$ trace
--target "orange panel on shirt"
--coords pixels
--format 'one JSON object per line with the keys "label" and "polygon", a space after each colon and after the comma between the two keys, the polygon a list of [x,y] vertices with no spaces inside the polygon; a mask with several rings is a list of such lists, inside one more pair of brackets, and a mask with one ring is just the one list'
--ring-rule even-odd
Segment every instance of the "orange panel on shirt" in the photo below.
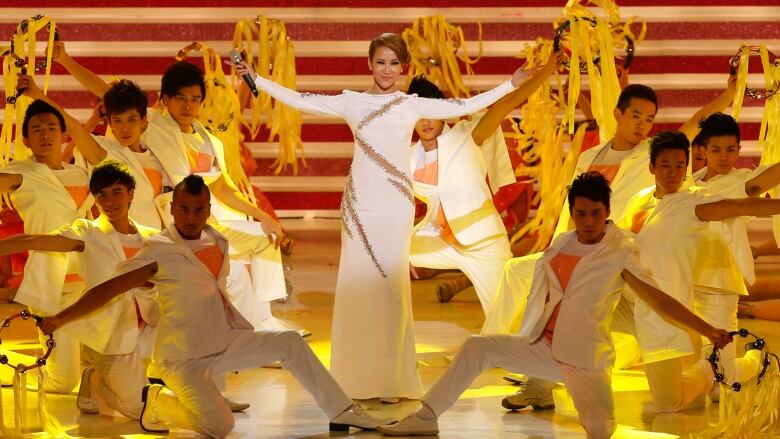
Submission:
{"label": "orange panel on shirt", "polygon": [[608,181],[611,186],[618,172],[620,164],[615,164],[613,165],[591,165],[588,170],[588,172],[596,171],[602,174]]}
{"label": "orange panel on shirt", "polygon": [[155,196],[162,194],[162,175],[158,170],[154,169],[150,169],[144,168],[144,172],[149,180],[152,187],[153,188],[153,192]]}
{"label": "orange panel on shirt", "polygon": [[[425,165],[425,167],[416,169],[413,176],[415,181],[436,186],[438,179],[438,162],[434,161]],[[437,217],[437,221],[439,225],[441,237],[450,244],[459,244],[444,214],[442,207],[439,206]]]}
{"label": "orange panel on shirt", "polygon": [[631,231],[637,235],[642,229],[650,213],[650,210],[643,210],[638,212],[632,217],[631,226]]}
{"label": "orange panel on shirt", "polygon": [[188,158],[191,168],[191,173],[203,172],[207,172],[211,170],[214,161],[214,157],[213,155],[201,152],[195,152],[188,150],[187,153]]}
{"label": "orange panel on shirt", "polygon": [[134,257],[140,250],[140,248],[136,247],[124,247],[123,245],[123,251],[126,258],[126,259],[130,259]]}
{"label": "orange panel on shirt", "polygon": [[432,185],[436,185],[438,180],[438,162],[434,161],[425,165],[423,168],[419,168],[415,170],[413,176],[414,180],[423,183]]}
{"label": "orange panel on shirt", "polygon": [[89,194],[89,189],[85,186],[65,186],[65,188],[76,204],[77,206],[81,206],[84,202]]}
{"label": "orange panel on shirt", "polygon": [[[558,280],[562,290],[565,293],[567,287],[572,274],[576,266],[582,257],[563,253],[559,253],[551,260],[550,264]],[[558,316],[560,307],[560,303],[555,306],[552,314],[545,327],[543,335],[547,339],[552,342],[554,331]]]}
{"label": "orange panel on shirt", "polygon": [[218,245],[216,244],[195,253],[196,257],[205,265],[214,277],[215,279],[219,277],[223,262],[223,254]]}

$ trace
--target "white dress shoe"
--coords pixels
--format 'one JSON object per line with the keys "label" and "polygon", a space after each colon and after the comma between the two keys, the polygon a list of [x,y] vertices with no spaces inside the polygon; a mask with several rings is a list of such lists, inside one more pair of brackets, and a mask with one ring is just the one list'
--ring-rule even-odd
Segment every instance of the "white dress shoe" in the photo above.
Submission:
{"label": "white dress shoe", "polygon": [[229,398],[225,398],[225,399],[229,405],[232,413],[242,412],[246,410],[250,407],[250,403],[235,401]]}
{"label": "white dress shoe", "polygon": [[379,425],[379,421],[373,418],[363,411],[361,407],[354,403],[350,408],[346,410],[331,420],[329,426],[329,431],[348,431],[350,427],[353,427],[366,430],[373,430]]}
{"label": "white dress shoe", "polygon": [[414,413],[395,423],[387,425],[382,425],[377,427],[376,430],[386,435],[401,436],[408,436],[412,435],[429,436],[437,435],[439,431],[437,419],[425,420],[419,417]]}

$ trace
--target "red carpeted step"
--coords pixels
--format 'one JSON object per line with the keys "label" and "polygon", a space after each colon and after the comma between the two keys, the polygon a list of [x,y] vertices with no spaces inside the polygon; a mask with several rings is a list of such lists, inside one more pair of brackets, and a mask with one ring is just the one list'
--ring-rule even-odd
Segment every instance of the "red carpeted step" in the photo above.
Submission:
{"label": "red carpeted step", "polygon": [[338,210],[341,202],[341,192],[265,192],[265,194],[276,210],[300,210],[305,209],[328,210]]}

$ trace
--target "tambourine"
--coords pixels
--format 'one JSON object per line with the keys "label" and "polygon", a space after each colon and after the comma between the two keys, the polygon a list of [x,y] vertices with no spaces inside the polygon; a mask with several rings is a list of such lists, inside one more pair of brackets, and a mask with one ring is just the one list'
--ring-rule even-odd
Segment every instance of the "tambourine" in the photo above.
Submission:
{"label": "tambourine", "polygon": [[[17,55],[14,51],[14,44],[12,40],[10,50],[3,53],[2,56],[5,57],[10,56],[14,59],[14,63],[15,67],[19,68],[22,74],[27,74],[27,61]],[[25,88],[20,88],[22,89],[18,89],[14,95],[6,97],[6,103],[11,105],[15,104],[19,97],[23,95]]]}
{"label": "tambourine", "polygon": [[[747,350],[757,349],[763,352],[761,368],[756,381],[759,385],[771,364],[771,356],[774,356],[766,348],[766,343],[764,339],[743,328],[729,333],[732,336],[738,336],[742,338],[753,337],[754,341],[746,345]],[[739,392],[742,388],[742,384],[738,382],[728,383],[725,379],[723,369],[720,365],[720,360],[719,349],[714,345],[712,352],[707,359],[710,364],[714,374],[714,380],[722,385],[730,387],[732,391]]]}
{"label": "tambourine", "polygon": [[[745,96],[752,99],[761,100],[767,100],[777,93],[780,86],[780,82],[775,82],[772,89],[763,90],[756,88],[746,87],[745,92]],[[751,53],[760,53],[759,46],[742,46],[735,55],[729,59],[730,70],[730,74],[734,75],[737,71],[740,61],[741,56],[746,49]],[[772,58],[774,63],[777,63],[777,57],[770,51],[768,51],[768,55]]]}
{"label": "tambourine", "polygon": [[[34,364],[28,365],[21,363],[15,366],[9,363],[9,359],[5,354],[0,354],[0,365],[6,365],[19,373],[23,373],[46,365],[47,360],[51,354],[56,344],[53,338],[53,334],[49,334],[45,343],[46,349],[43,356],[37,358]],[[13,320],[18,319],[27,320],[31,318],[38,322],[42,321],[42,317],[31,314],[28,310],[23,310],[9,316],[5,319],[0,327],[0,345],[2,345],[2,331],[6,328],[10,327]]]}
{"label": "tambourine", "polygon": [[[566,31],[570,28],[571,25],[570,20],[566,20],[557,27],[554,33],[553,46],[553,51],[556,52],[560,50],[561,46],[561,39]],[[574,19],[587,21],[594,29],[597,25],[597,21],[595,18],[587,17],[579,17],[575,16]],[[600,61],[600,52],[593,55],[592,63],[596,66]],[[587,72],[587,62],[580,62],[579,67],[581,72]],[[568,60],[561,63],[568,69],[570,69],[570,64]]]}

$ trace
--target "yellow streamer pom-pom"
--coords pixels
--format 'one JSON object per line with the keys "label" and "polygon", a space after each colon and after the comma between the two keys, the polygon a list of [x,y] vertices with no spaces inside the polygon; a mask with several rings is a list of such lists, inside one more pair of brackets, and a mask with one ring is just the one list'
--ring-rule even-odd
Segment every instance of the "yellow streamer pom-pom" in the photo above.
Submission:
{"label": "yellow streamer pom-pom", "polygon": [[[241,21],[236,24],[233,43],[237,50],[245,52],[247,61],[258,74],[290,89],[296,89],[296,76],[294,47],[286,33],[285,24],[281,21],[261,16],[254,19]],[[265,125],[270,131],[268,139],[272,141],[277,138],[279,142],[279,153],[273,165],[275,174],[282,173],[288,166],[292,166],[294,175],[298,173],[298,154],[306,165],[301,135],[302,117],[300,112],[276,101],[262,91],[259,96],[250,100],[251,110],[251,118],[248,123],[241,118],[242,122],[249,130],[253,137],[257,135],[265,117]],[[240,79],[233,70],[234,81],[239,84]]]}
{"label": "yellow streamer pom-pom", "polygon": [[453,97],[465,97],[470,96],[470,91],[464,83],[461,73],[459,62],[465,66],[466,76],[474,76],[472,65],[478,61],[482,54],[482,29],[479,23],[479,35],[478,39],[479,53],[475,59],[469,57],[462,27],[448,23],[442,15],[426,17],[420,17],[408,28],[403,31],[402,37],[407,44],[411,57],[408,75],[408,82],[415,76],[424,75],[432,82],[438,85],[444,94]]}

